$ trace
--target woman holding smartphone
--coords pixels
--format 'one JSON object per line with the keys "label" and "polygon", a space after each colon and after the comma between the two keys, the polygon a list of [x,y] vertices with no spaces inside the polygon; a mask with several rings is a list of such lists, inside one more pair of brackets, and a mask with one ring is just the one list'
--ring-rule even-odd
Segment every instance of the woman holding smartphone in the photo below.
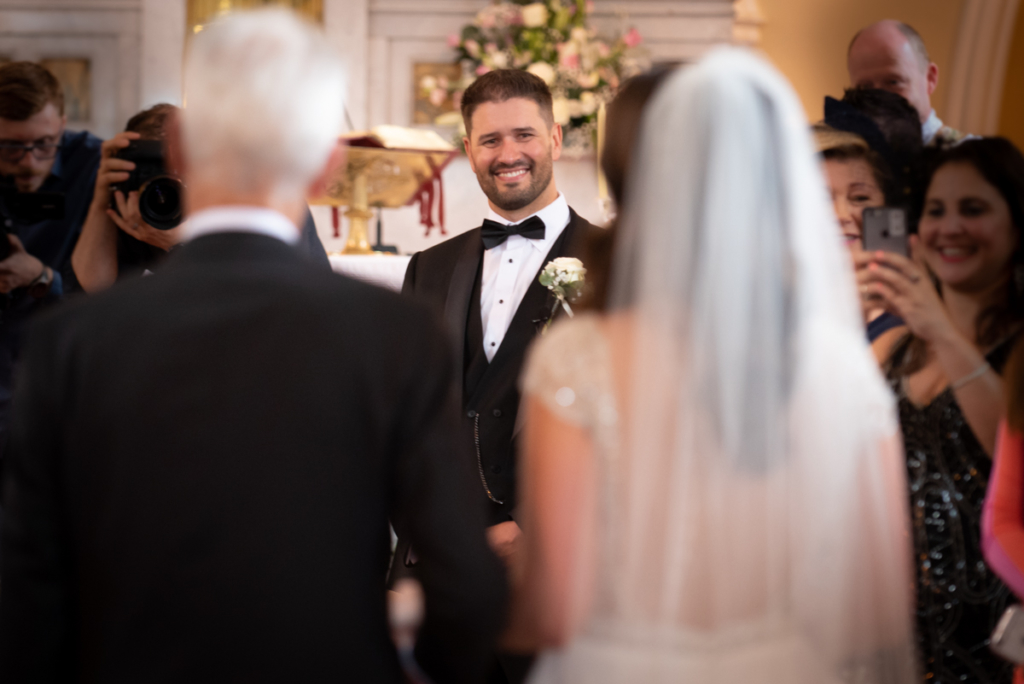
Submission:
{"label": "woman holding smartphone", "polygon": [[856,255],[860,292],[904,320],[910,332],[884,353],[884,371],[896,396],[906,452],[917,571],[917,609],[919,637],[925,675],[933,681],[1010,682],[1011,667],[987,650],[987,640],[1010,596],[1008,590],[983,560],[980,542],[980,518],[1004,399],[1001,372],[1024,317],[1024,157],[1008,140],[993,138],[967,141],[943,154],[930,178],[918,235],[910,237],[912,259],[884,251]]}

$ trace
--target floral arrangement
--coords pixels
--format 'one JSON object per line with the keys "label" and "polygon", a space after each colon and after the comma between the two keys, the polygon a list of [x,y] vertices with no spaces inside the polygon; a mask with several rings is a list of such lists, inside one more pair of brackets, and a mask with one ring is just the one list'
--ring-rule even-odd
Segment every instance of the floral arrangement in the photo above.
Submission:
{"label": "floral arrangement", "polygon": [[569,304],[569,300],[576,299],[582,291],[585,283],[585,275],[587,270],[579,259],[571,257],[559,257],[547,263],[538,277],[540,284],[548,289],[555,298],[550,316],[544,327],[545,334],[553,319],[559,305],[563,308],[569,317],[573,318],[573,312]]}
{"label": "floral arrangement", "polygon": [[[649,61],[641,47],[642,37],[634,27],[612,41],[601,40],[588,24],[588,15],[593,9],[593,0],[547,0],[535,2],[524,0],[495,0],[477,14],[473,22],[463,27],[461,34],[449,37],[449,44],[457,51],[463,77],[456,83],[432,83],[437,90],[446,85],[451,92],[454,109],[458,110],[462,92],[478,77],[494,69],[521,68],[543,79],[552,89],[555,121],[565,127],[565,148],[589,148],[593,142],[599,105],[611,98],[621,81],[649,69]],[[450,124],[459,122],[457,111],[441,117],[437,124]],[[446,93],[433,93],[433,99],[440,100]]]}

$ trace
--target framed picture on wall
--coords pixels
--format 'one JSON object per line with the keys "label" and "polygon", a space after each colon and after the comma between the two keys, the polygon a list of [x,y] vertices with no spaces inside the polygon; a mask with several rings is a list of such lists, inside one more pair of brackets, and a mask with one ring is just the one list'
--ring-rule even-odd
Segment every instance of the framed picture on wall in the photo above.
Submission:
{"label": "framed picture on wall", "polygon": [[434,125],[439,116],[458,110],[458,103],[453,100],[450,87],[457,83],[461,77],[461,66],[450,62],[444,63],[414,63],[413,68],[413,100],[412,123],[416,125]]}
{"label": "framed picture on wall", "polygon": [[49,70],[59,81],[63,89],[65,104],[65,112],[69,121],[78,122],[89,122],[92,118],[91,63],[88,58],[46,58],[40,60],[40,64]]}

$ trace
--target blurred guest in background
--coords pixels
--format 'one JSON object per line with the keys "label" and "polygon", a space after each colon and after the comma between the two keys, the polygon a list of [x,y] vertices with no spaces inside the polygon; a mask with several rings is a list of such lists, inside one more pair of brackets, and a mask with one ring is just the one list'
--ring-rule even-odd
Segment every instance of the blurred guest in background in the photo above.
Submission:
{"label": "blurred guest in background", "polygon": [[1006,682],[1011,678],[1010,667],[988,651],[985,644],[1010,596],[1006,587],[984,562],[980,542],[980,516],[1004,400],[1001,373],[1024,318],[1024,156],[1005,138],[970,139],[944,152],[930,179],[918,235],[910,236],[913,260],[886,251],[857,255],[861,291],[904,320],[910,332],[885,354],[885,370],[897,398],[907,458],[917,568],[918,628],[925,671],[930,681]]}
{"label": "blurred guest in background", "polygon": [[322,191],[344,157],[337,140],[344,114],[342,65],[320,32],[281,9],[233,14],[208,25],[192,39],[186,69],[189,106],[168,136],[169,159],[188,189],[190,216],[183,239],[157,275],[121,284],[37,321],[18,385],[12,444],[5,471],[0,606],[0,679],[6,682],[129,681],[166,682],[404,682],[387,624],[384,580],[390,556],[389,518],[401,519],[422,560],[425,613],[415,652],[420,667],[436,682],[479,682],[500,625],[505,591],[503,567],[487,546],[483,511],[470,455],[459,440],[449,344],[425,310],[390,292],[307,266],[295,248],[308,192]]}
{"label": "blurred guest in background", "polygon": [[[903,208],[909,212],[920,202],[926,180],[925,163],[925,148],[921,140],[916,110],[901,96],[884,90],[863,88],[845,90],[842,100],[838,101],[830,97],[825,98],[824,123],[838,129],[847,131],[860,135],[880,158],[886,169],[888,179],[884,187],[887,206]],[[916,224],[916,215],[912,215],[910,222],[912,229]]]}
{"label": "blurred guest in background", "polygon": [[[818,124],[813,129],[816,143],[824,161],[825,174],[839,227],[849,249],[854,253],[861,251],[863,232],[863,212],[866,208],[886,206],[884,189],[892,184],[887,165],[868,145],[863,138],[850,132],[837,130],[825,124]],[[872,345],[878,344],[887,350],[894,339],[905,331],[901,320],[876,303],[864,309],[868,338]]]}
{"label": "blurred guest in background", "polygon": [[[1005,375],[1005,387],[1007,402],[1005,419],[1000,425],[993,465],[982,517],[982,546],[987,563],[1009,587],[1019,600],[1024,599],[1024,337],[1020,337],[1007,365]],[[1020,679],[1019,669],[1016,677]]]}
{"label": "blurred guest in background", "polygon": [[751,54],[726,47],[668,78],[646,108],[615,251],[610,307],[605,315],[582,314],[556,325],[532,350],[524,375],[523,544],[508,645],[548,649],[538,662],[534,683],[836,682],[853,671],[859,682],[894,684],[914,681],[908,529],[903,466],[891,397],[864,343],[850,262],[835,235],[820,228],[831,221],[800,104],[781,76]]}
{"label": "blurred guest in background", "polygon": [[891,20],[884,20],[864,28],[855,35],[848,48],[847,64],[850,81],[855,88],[877,88],[900,95],[910,103],[918,113],[921,125],[922,141],[928,145],[942,147],[959,141],[964,135],[942,123],[932,106],[930,99],[938,84],[939,67],[931,60],[923,40],[918,32],[907,24]]}
{"label": "blurred guest in background", "polygon": [[[672,71],[669,69],[656,67],[650,71],[632,78],[625,82],[607,107],[605,144],[600,161],[602,170],[606,177],[617,215],[621,215],[624,207],[627,179],[630,173],[632,157],[645,106],[657,88]],[[593,308],[601,311],[606,305],[617,220],[613,219],[604,231],[593,231],[584,248],[583,260],[587,269],[586,280],[587,284],[580,302],[582,308]]]}
{"label": "blurred guest in background", "polygon": [[[124,182],[136,168],[135,163],[115,156],[135,140],[165,141],[168,129],[178,114],[178,108],[169,104],[158,104],[133,116],[127,124],[124,132],[103,143],[103,154],[92,203],[80,237],[72,255],[72,264],[78,281],[86,292],[94,292],[110,286],[119,278],[155,271],[167,252],[181,241],[182,226],[160,229],[147,224],[140,212],[140,191],[134,190],[126,194],[120,190],[111,193],[111,185]],[[311,214],[307,212],[298,249],[321,267],[329,268],[330,264],[316,231]],[[182,187],[182,193],[169,199],[187,205],[186,189]]]}
{"label": "blurred guest in background", "polygon": [[[11,376],[21,348],[21,338],[25,322],[40,306],[57,299],[75,283],[70,258],[91,201],[99,162],[101,141],[88,132],[67,132],[63,91],[56,78],[42,66],[29,62],[10,62],[0,67],[0,216],[7,234],[0,237],[10,247],[10,256],[0,262],[0,435],[0,455],[5,442],[11,392]],[[35,193],[58,193],[63,195],[63,217],[46,217],[31,210],[19,211],[18,206],[30,204]]]}

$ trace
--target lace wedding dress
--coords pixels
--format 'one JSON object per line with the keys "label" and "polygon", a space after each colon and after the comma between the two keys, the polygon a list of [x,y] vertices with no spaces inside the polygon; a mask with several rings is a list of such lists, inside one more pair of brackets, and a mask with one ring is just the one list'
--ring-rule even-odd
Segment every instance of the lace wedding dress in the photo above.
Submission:
{"label": "lace wedding dress", "polygon": [[[645,579],[640,587],[626,586],[623,550],[628,544],[621,481],[631,470],[621,449],[620,416],[612,381],[609,345],[597,316],[585,314],[555,326],[533,351],[523,379],[524,393],[537,398],[563,422],[583,428],[591,437],[599,487],[597,557],[587,561],[595,564],[594,596],[581,598],[590,605],[584,625],[567,648],[541,655],[530,680],[534,684],[589,684],[638,682],[826,684],[845,682],[914,682],[908,639],[909,582],[900,587],[909,559],[892,558],[894,546],[899,553],[906,522],[901,519],[899,462],[865,462],[849,483],[864,507],[880,506],[867,514],[862,538],[843,538],[852,528],[839,521],[855,512],[817,511],[823,518],[836,520],[836,528],[818,540],[826,542],[808,554],[814,523],[808,520],[808,538],[786,539],[792,510],[771,521],[766,501],[776,494],[787,474],[743,472],[727,465],[718,473],[691,473],[698,481],[732,480],[733,503],[701,519],[704,529],[694,529],[688,540],[694,545],[682,573],[694,578],[672,596],[657,593]],[[876,604],[874,614],[834,614],[839,593],[856,588],[845,576],[814,576],[831,571],[828,554],[853,561],[845,569],[865,579],[860,588],[868,589],[873,580],[888,587],[891,612]],[[878,436],[897,434],[890,403],[882,394],[875,418]],[[859,597],[868,604],[879,600],[879,585]],[[830,643],[855,622],[846,643]],[[877,538],[867,539],[872,518],[879,525]],[[730,594],[724,601],[704,600],[715,592]],[[664,556],[654,551],[649,562],[664,562]],[[846,552],[828,548],[832,544],[851,546]],[[877,479],[861,489],[856,479]],[[870,579],[873,569],[892,574]],[[818,593],[837,592],[819,603]],[[705,496],[698,505],[716,505]]]}
{"label": "lace wedding dress", "polygon": [[912,575],[905,474],[894,403],[864,338],[848,255],[843,249],[800,105],[785,80],[752,53],[725,47],[668,78],[645,112],[616,249],[608,316],[581,315],[553,327],[531,353],[523,379],[526,400],[538,400],[563,422],[581,427],[591,442],[597,486],[593,517],[596,553],[578,563],[578,595],[571,598],[574,636],[566,647],[540,655],[532,680],[536,684],[675,683],[742,684],[909,684],[916,681],[912,632]]}

